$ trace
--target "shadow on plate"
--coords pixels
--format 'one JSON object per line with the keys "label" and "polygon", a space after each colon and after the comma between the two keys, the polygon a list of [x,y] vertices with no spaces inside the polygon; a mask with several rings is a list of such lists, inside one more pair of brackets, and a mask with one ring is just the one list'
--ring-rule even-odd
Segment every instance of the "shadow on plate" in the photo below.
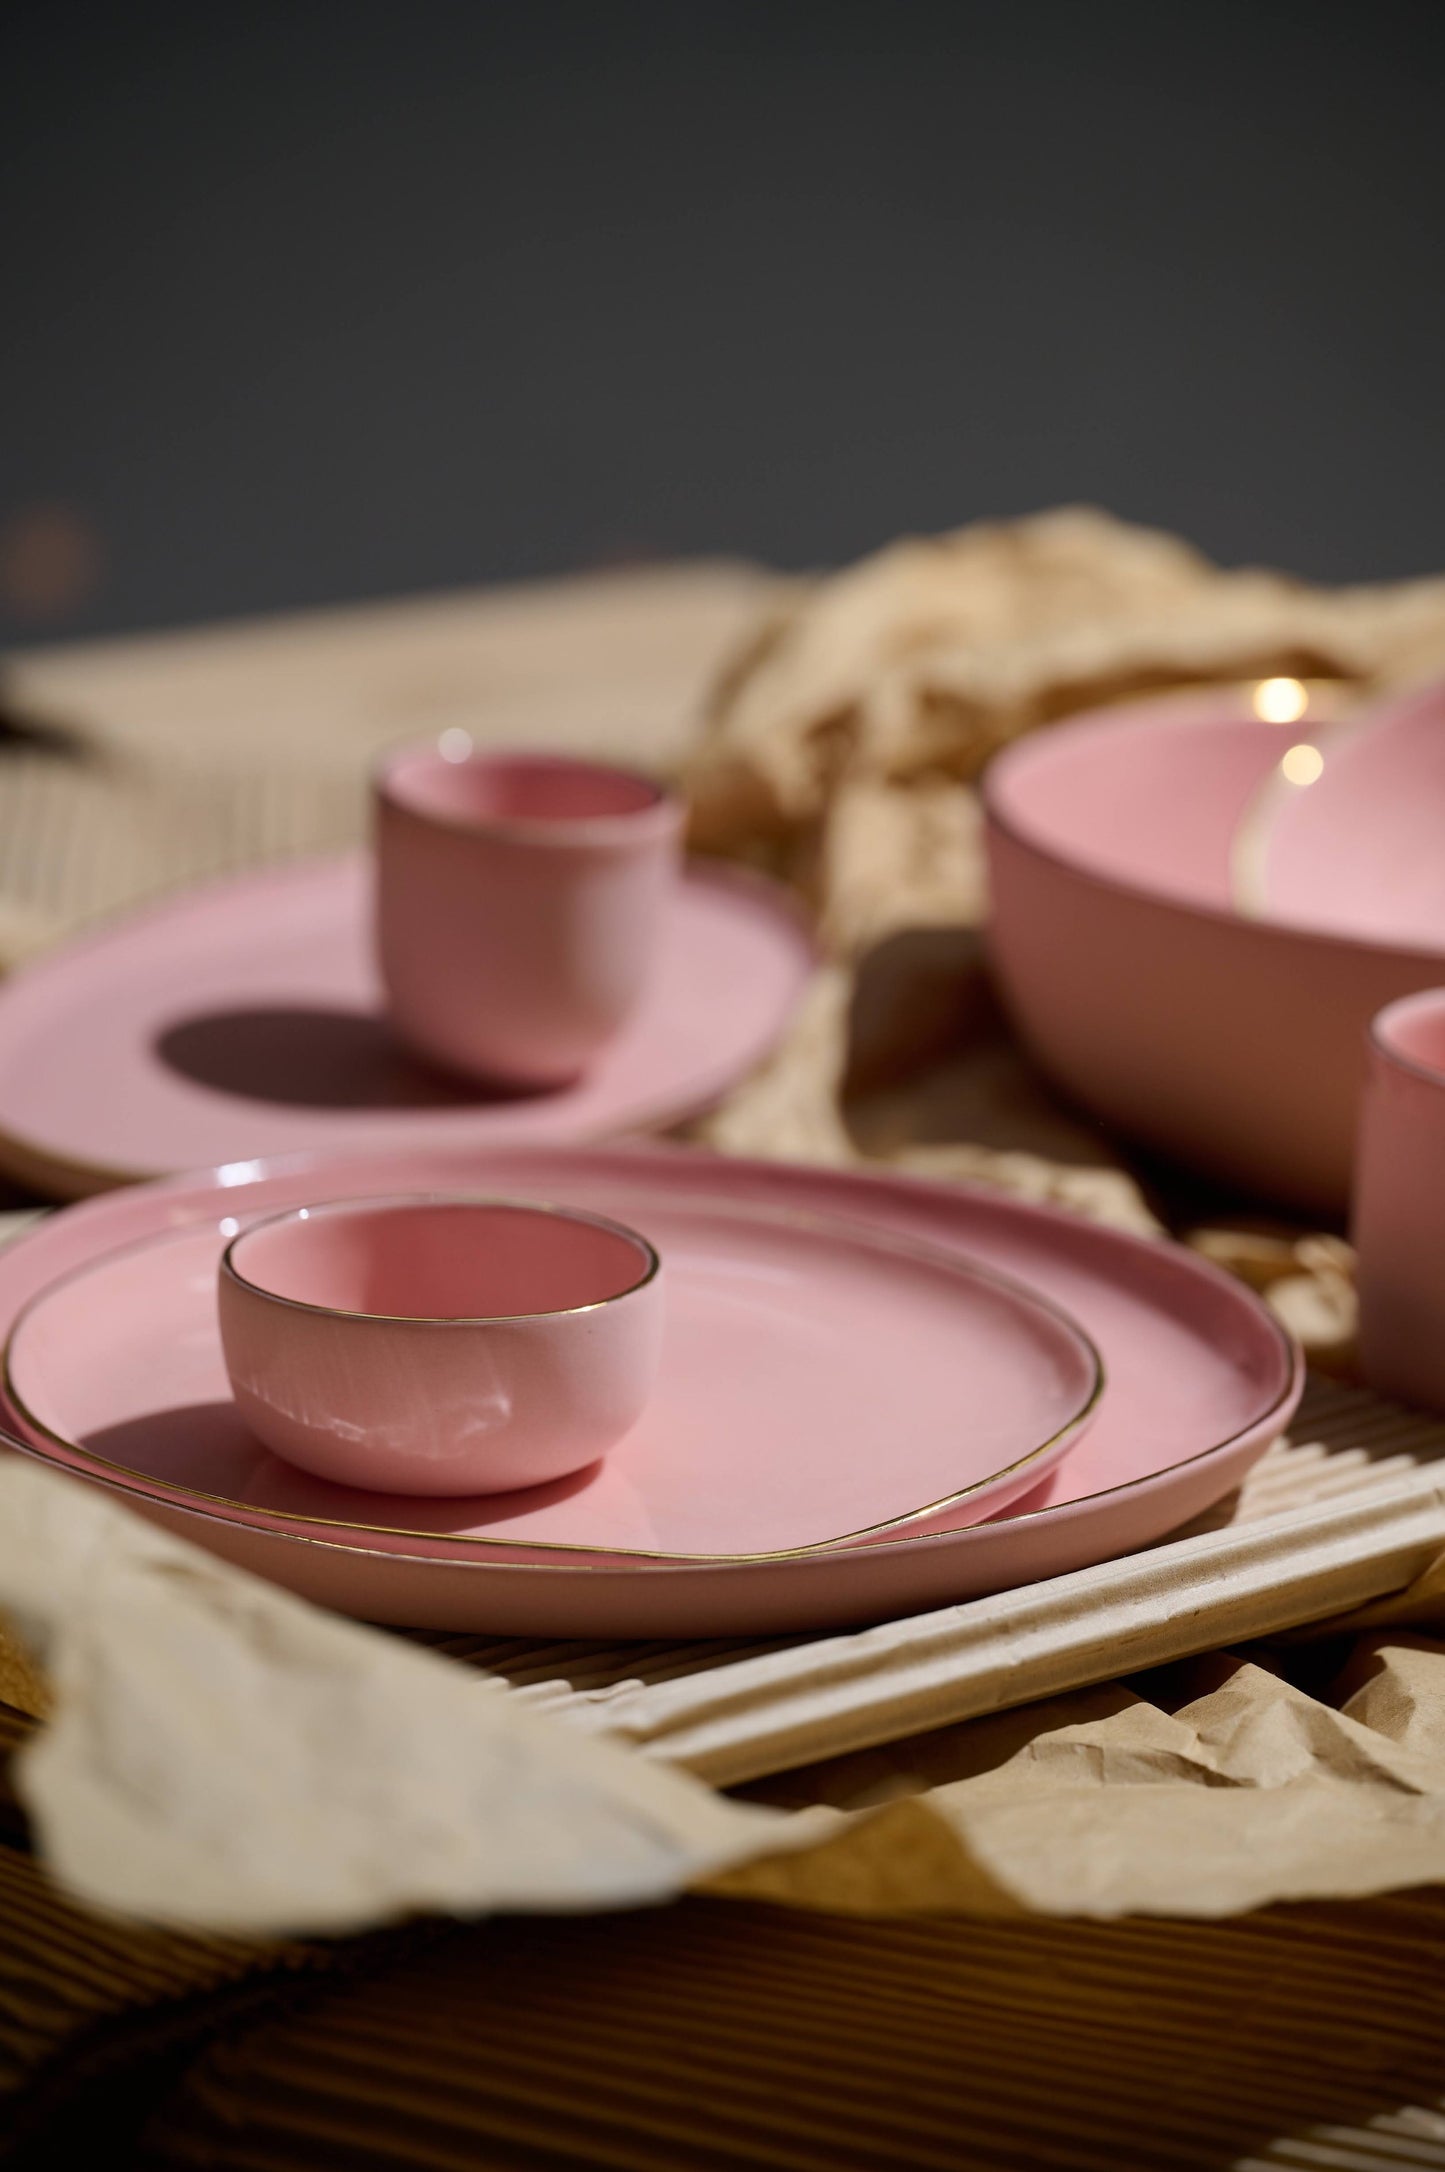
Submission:
{"label": "shadow on plate", "polygon": [[364,1012],[294,1006],[273,1006],[221,1011],[182,1020],[158,1036],[154,1046],[161,1062],[198,1085],[237,1097],[274,1104],[321,1109],[457,1109],[537,1097],[514,1089],[493,1089],[434,1070],[411,1056],[394,1038],[382,1017]]}

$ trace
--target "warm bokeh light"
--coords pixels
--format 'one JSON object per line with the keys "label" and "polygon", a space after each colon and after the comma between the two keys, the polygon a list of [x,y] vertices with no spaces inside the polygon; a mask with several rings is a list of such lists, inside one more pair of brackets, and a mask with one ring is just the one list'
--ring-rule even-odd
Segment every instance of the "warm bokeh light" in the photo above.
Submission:
{"label": "warm bokeh light", "polygon": [[1296,678],[1283,676],[1265,679],[1256,686],[1253,698],[1254,713],[1261,721],[1283,724],[1295,721],[1305,714],[1309,704],[1309,695],[1304,685]]}
{"label": "warm bokeh light", "polygon": [[1281,759],[1280,770],[1287,781],[1298,786],[1306,786],[1316,781],[1324,769],[1324,757],[1317,747],[1307,743],[1301,743],[1290,748]]}

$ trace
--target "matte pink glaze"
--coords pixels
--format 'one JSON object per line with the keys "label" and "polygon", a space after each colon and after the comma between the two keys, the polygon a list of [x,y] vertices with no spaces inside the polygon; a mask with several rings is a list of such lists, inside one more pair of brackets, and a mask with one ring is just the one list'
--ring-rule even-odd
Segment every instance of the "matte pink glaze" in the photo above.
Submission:
{"label": "matte pink glaze", "polygon": [[1358,1251],[1361,1363],[1368,1381],[1380,1391],[1445,1411],[1445,991],[1442,987],[1391,1005],[1374,1020],[1369,1039],[1367,1080],[1362,1111],[1352,1231]]}
{"label": "matte pink glaze", "polygon": [[1445,958],[1242,918],[1231,909],[1231,850],[1240,815],[1282,752],[1284,727],[1257,722],[1237,695],[1217,691],[1105,711],[1030,737],[1000,757],[984,780],[993,914],[989,941],[1005,997],[1028,1043],[1061,1085],[1109,1123],[1164,1153],[1267,1196],[1318,1209],[1343,1210],[1349,1195],[1364,1027],[1381,1004],[1442,977]]}
{"label": "matte pink glaze", "polygon": [[655,964],[668,898],[678,874],[685,814],[682,802],[641,777],[568,758],[476,750],[449,759],[444,739],[393,755],[378,772],[375,795],[378,955],[393,1024],[423,1055],[469,1075],[510,1086],[556,1086],[576,1079],[610,1042],[638,1006]]}
{"label": "matte pink glaze", "polygon": [[[605,1465],[561,1486],[448,1501],[418,1518],[425,1503],[309,1482],[257,1451],[256,1432],[280,1448],[273,1412],[230,1402],[209,1287],[223,1238],[212,1225],[164,1235],[102,1258],[41,1296],[16,1328],[9,1360],[17,1402],[55,1437],[115,1462],[146,1483],[179,1483],[267,1519],[320,1519],[353,1536],[358,1527],[501,1542],[504,1549],[603,1548],[640,1555],[756,1554],[848,1540],[948,1504],[941,1521],[970,1522],[1038,1483],[1074,1436],[1098,1386],[1096,1356],[1077,1328],[1033,1296],[982,1274],[955,1253],[913,1247],[864,1228],[683,1198],[645,1204],[645,1229],[667,1258],[668,1320],[663,1367],[647,1411]],[[409,1347],[396,1362],[411,1369],[396,1398],[395,1425],[427,1425],[424,1448],[466,1447],[472,1409],[490,1410],[464,1366],[449,1398],[445,1357]],[[392,1392],[392,1370],[354,1369],[346,1340],[279,1351],[280,1388],[291,1407],[298,1378],[332,1413],[344,1398],[378,1401]],[[343,1290],[370,1285],[370,1267],[326,1282]],[[239,1240],[241,1254],[273,1241],[274,1224]],[[368,1413],[347,1410],[357,1432]]]}
{"label": "matte pink glaze", "polygon": [[[424,1199],[301,1206],[250,1228],[226,1245],[217,1282],[219,1338],[237,1412],[253,1433],[287,1462],[324,1479],[385,1494],[473,1495],[542,1485],[577,1471],[610,1451],[641,1417],[656,1377],[663,1335],[663,1276],[648,1242],[615,1222],[530,1205]],[[191,1373],[205,1325],[187,1319],[184,1351],[150,1366],[160,1416],[190,1400],[186,1392],[164,1400],[163,1373]],[[148,1283],[151,1320],[180,1322],[187,1288],[183,1277],[168,1289]],[[149,1339],[137,1322],[131,1363]]]}
{"label": "matte pink glaze", "polygon": [[[1102,1349],[1108,1384],[1096,1421],[1041,1486],[995,1520],[930,1536],[748,1564],[606,1565],[447,1540],[337,1540],[298,1536],[152,1496],[82,1455],[50,1447],[30,1451],[120,1491],[134,1506],[213,1550],[320,1602],[371,1619],[514,1634],[643,1636],[769,1634],[866,1622],[1053,1576],[1154,1542],[1228,1493],[1287,1424],[1300,1395],[1300,1361],[1269,1313],[1245,1288],[1179,1248],[1145,1241],[994,1192],[915,1179],[730,1160],[655,1145],[630,1149],[531,1149],[321,1162],[309,1157],[118,1192],[52,1217],[0,1254],[0,1333],[47,1285],[120,1247],[193,1226],[214,1231],[233,1215],[290,1206],[324,1191],[491,1188],[558,1197],[640,1222],[679,1195],[865,1220],[890,1234],[946,1246],[1020,1279],[1067,1308]],[[198,1268],[206,1287],[214,1252]]]}
{"label": "matte pink glaze", "polygon": [[1283,782],[1270,812],[1262,853],[1263,904],[1271,914],[1294,923],[1387,943],[1419,945],[1445,958],[1445,682],[1435,682],[1378,708],[1360,725],[1330,735],[1320,743],[1325,767],[1316,780],[1302,787]]}
{"label": "matte pink glaze", "polygon": [[597,1137],[668,1125],[697,1112],[765,1057],[786,1025],[813,965],[813,949],[798,913],[778,886],[739,871],[693,866],[669,897],[657,973],[639,1011],[580,1083],[545,1094],[490,1095],[411,1061],[386,1026],[370,943],[371,871],[364,855],[263,870],[180,894],[61,948],[0,984],[0,1165],[42,1191],[68,1197],[181,1168],[300,1150],[404,1152]]}

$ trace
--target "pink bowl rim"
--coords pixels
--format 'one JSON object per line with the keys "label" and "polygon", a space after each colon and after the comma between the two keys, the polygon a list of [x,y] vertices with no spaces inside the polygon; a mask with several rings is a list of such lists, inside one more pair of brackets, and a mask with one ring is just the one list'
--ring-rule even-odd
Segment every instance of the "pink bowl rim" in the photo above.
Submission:
{"label": "pink bowl rim", "polygon": [[1236,722],[1260,721],[1239,706],[1243,699],[1242,685],[1234,682],[1213,687],[1186,687],[1077,712],[1026,736],[999,751],[984,770],[979,787],[987,825],[1019,847],[1099,889],[1187,917],[1234,928],[1250,936],[1379,959],[1433,960],[1445,971],[1445,951],[1422,945],[1376,942],[1288,921],[1246,916],[1229,907],[1173,896],[1142,881],[1102,870],[1055,844],[1030,833],[1027,821],[999,803],[1015,771],[1049,759],[1059,735],[1081,736],[1100,727],[1143,732],[1159,728],[1159,711],[1178,710],[1181,720],[1191,708],[1201,713],[1217,702],[1220,716]]}
{"label": "pink bowl rim", "polygon": [[[244,1291],[277,1306],[310,1315],[359,1324],[412,1326],[426,1328],[471,1328],[588,1315],[625,1301],[650,1286],[662,1271],[661,1256],[644,1235],[613,1218],[551,1202],[507,1199],[497,1195],[426,1193],[351,1197],[303,1204],[262,1217],[231,1237],[220,1260],[219,1274]],[[627,1240],[642,1256],[643,1269],[638,1279],[619,1291],[583,1304],[508,1314],[477,1315],[399,1315],[365,1312],[288,1297],[247,1276],[235,1262],[235,1250],[260,1232],[282,1224],[368,1211],[388,1212],[419,1207],[440,1207],[459,1210],[504,1209],[588,1225]]]}
{"label": "pink bowl rim", "polygon": [[601,843],[636,842],[655,833],[661,837],[680,827],[686,816],[685,801],[665,784],[637,768],[580,755],[515,746],[479,746],[467,732],[472,748],[455,766],[502,767],[525,764],[530,767],[592,772],[638,785],[650,795],[646,803],[626,812],[571,817],[453,816],[417,805],[399,791],[396,776],[404,764],[422,755],[447,760],[440,752],[442,734],[404,742],[385,751],[372,766],[371,779],[374,797],[389,809],[423,826],[466,837],[546,844],[563,849]]}

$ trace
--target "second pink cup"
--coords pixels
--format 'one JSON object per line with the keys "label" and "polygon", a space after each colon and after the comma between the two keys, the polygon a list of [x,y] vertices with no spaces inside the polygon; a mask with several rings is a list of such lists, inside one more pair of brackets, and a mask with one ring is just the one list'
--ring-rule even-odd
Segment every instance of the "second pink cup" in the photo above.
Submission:
{"label": "second pink cup", "polygon": [[1380,1011],[1371,1026],[1366,1084],[1356,1162],[1352,1231],[1358,1254],[1361,1367],[1372,1387],[1445,1412],[1445,988],[1402,999]]}
{"label": "second pink cup", "polygon": [[447,733],[440,740],[400,751],[382,763],[375,790],[378,951],[386,995],[397,1031],[424,1056],[484,1080],[524,1088],[559,1086],[579,1076],[625,1024],[646,989],[680,860],[685,813],[680,801],[640,775],[571,758],[474,749],[464,733]]}

